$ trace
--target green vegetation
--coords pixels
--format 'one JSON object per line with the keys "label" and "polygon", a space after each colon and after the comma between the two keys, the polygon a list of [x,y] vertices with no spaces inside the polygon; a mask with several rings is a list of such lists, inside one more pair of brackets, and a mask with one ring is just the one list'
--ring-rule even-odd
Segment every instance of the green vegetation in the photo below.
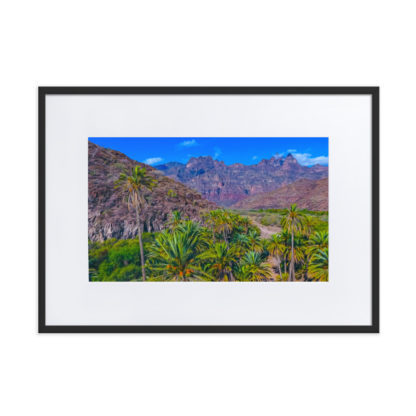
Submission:
{"label": "green vegetation", "polygon": [[121,186],[125,192],[127,204],[135,210],[138,228],[138,239],[110,240],[89,243],[89,268],[91,281],[222,281],[230,282],[239,281],[328,281],[328,213],[299,210],[294,204],[288,209],[239,211],[220,209],[206,212],[200,222],[182,218],[180,212],[174,211],[163,231],[143,234],[140,213],[146,202],[142,196],[142,188],[152,189],[155,184],[144,168],[135,167],[130,175],[121,174],[115,186]]}
{"label": "green vegetation", "polygon": [[[266,239],[261,237],[259,229],[247,218],[225,210],[215,210],[207,213],[202,221],[198,222],[182,219],[179,212],[174,212],[164,231],[152,233],[144,233],[142,237],[144,250],[148,255],[145,265],[146,281],[285,281],[289,280],[306,281],[317,280],[328,281],[328,233],[295,226],[293,234],[293,246],[291,230],[285,230]],[[102,242],[89,242],[89,264],[91,281],[139,281],[142,277],[140,247],[139,239],[118,240],[113,239]],[[293,208],[288,211],[288,215],[293,215]],[[302,218],[307,225],[307,218]]]}
{"label": "green vegetation", "polygon": [[[258,223],[265,226],[280,227],[281,221],[285,211],[284,209],[270,209],[248,210],[244,210],[241,209],[237,210],[233,210],[233,212],[243,216],[246,216]],[[310,211],[302,209],[303,210],[299,210],[300,213],[309,218],[314,222],[313,226],[315,230],[323,231],[327,230],[328,224],[328,211]]]}
{"label": "green vegetation", "polygon": [[172,189],[169,189],[167,193],[168,197],[173,198],[177,197],[177,193]]}
{"label": "green vegetation", "polygon": [[[138,239],[121,240],[112,239],[102,242],[90,242],[89,247],[89,259],[90,281],[133,281],[138,279],[141,275],[140,246]],[[144,233],[143,238],[146,246],[148,246],[153,238],[150,233]]]}

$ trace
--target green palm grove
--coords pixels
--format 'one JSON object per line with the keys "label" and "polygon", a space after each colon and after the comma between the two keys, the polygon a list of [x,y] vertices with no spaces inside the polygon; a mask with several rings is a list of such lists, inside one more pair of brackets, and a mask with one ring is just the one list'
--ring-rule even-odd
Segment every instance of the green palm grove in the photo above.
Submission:
{"label": "green palm grove", "polygon": [[90,281],[211,281],[224,282],[247,281],[328,281],[328,223],[315,213],[299,209],[294,205],[284,210],[269,210],[279,217],[280,232],[272,235],[268,238],[262,238],[260,230],[249,217],[229,210],[221,209],[206,212],[199,221],[193,221],[183,217],[179,211],[173,211],[164,231],[149,233],[143,232],[143,227],[141,213],[146,203],[143,193],[144,189],[152,190],[158,183],[147,174],[146,169],[137,166],[128,174],[122,173],[114,185],[122,190],[129,208],[134,211],[137,224],[138,239],[117,240],[112,239],[101,242],[89,242],[89,255]]}

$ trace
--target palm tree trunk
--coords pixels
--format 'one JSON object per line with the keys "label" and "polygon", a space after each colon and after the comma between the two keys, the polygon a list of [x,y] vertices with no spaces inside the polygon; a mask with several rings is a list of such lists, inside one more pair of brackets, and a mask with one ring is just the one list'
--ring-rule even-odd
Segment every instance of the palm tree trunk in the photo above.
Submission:
{"label": "palm tree trunk", "polygon": [[281,268],[281,260],[279,255],[277,255],[277,260],[279,275],[280,275],[280,279],[283,280]]}
{"label": "palm tree trunk", "polygon": [[289,267],[289,281],[295,281],[295,273],[293,261],[291,260]]}
{"label": "palm tree trunk", "polygon": [[229,281],[235,281],[235,277],[234,277],[232,272],[230,269],[229,276]]}
{"label": "palm tree trunk", "polygon": [[306,256],[305,268],[304,279],[306,281],[308,281],[308,273],[309,259],[310,261],[309,256]]}
{"label": "palm tree trunk", "polygon": [[142,235],[140,219],[138,207],[136,207],[136,218],[138,229],[138,234],[140,250],[141,260],[142,276],[142,280],[145,281],[146,280],[145,263],[143,245],[142,239]]}
{"label": "palm tree trunk", "polygon": [[224,239],[226,243],[227,249],[229,248],[228,242],[225,230],[223,232]]}
{"label": "palm tree trunk", "polygon": [[292,228],[291,239],[291,260],[289,270],[289,281],[293,281],[295,280],[294,263],[294,233]]}

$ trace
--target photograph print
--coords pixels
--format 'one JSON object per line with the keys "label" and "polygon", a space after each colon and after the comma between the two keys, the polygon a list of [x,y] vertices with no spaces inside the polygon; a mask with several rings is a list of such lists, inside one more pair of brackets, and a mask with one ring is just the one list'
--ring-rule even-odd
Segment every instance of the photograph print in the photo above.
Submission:
{"label": "photograph print", "polygon": [[90,137],[88,143],[88,224],[89,278],[90,282],[329,282],[328,251],[329,247],[328,216],[328,138],[320,137]]}

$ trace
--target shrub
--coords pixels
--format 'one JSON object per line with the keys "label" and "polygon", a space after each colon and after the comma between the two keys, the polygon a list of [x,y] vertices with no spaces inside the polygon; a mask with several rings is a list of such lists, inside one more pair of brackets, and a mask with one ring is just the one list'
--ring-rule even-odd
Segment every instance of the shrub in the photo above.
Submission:
{"label": "shrub", "polygon": [[140,266],[134,264],[130,264],[130,265],[120,268],[118,268],[111,273],[108,280],[111,281],[132,281],[141,279],[141,270]]}
{"label": "shrub", "polygon": [[[90,243],[89,252],[89,275],[91,281],[126,281],[136,279],[137,275],[136,271],[140,269],[140,248],[138,239],[118,240],[113,239],[102,242],[98,242]],[[147,232],[144,237],[145,243],[149,244],[150,236]]]}
{"label": "shrub", "polygon": [[261,224],[266,226],[277,225],[279,224],[279,217],[276,215],[265,215],[260,221]]}

